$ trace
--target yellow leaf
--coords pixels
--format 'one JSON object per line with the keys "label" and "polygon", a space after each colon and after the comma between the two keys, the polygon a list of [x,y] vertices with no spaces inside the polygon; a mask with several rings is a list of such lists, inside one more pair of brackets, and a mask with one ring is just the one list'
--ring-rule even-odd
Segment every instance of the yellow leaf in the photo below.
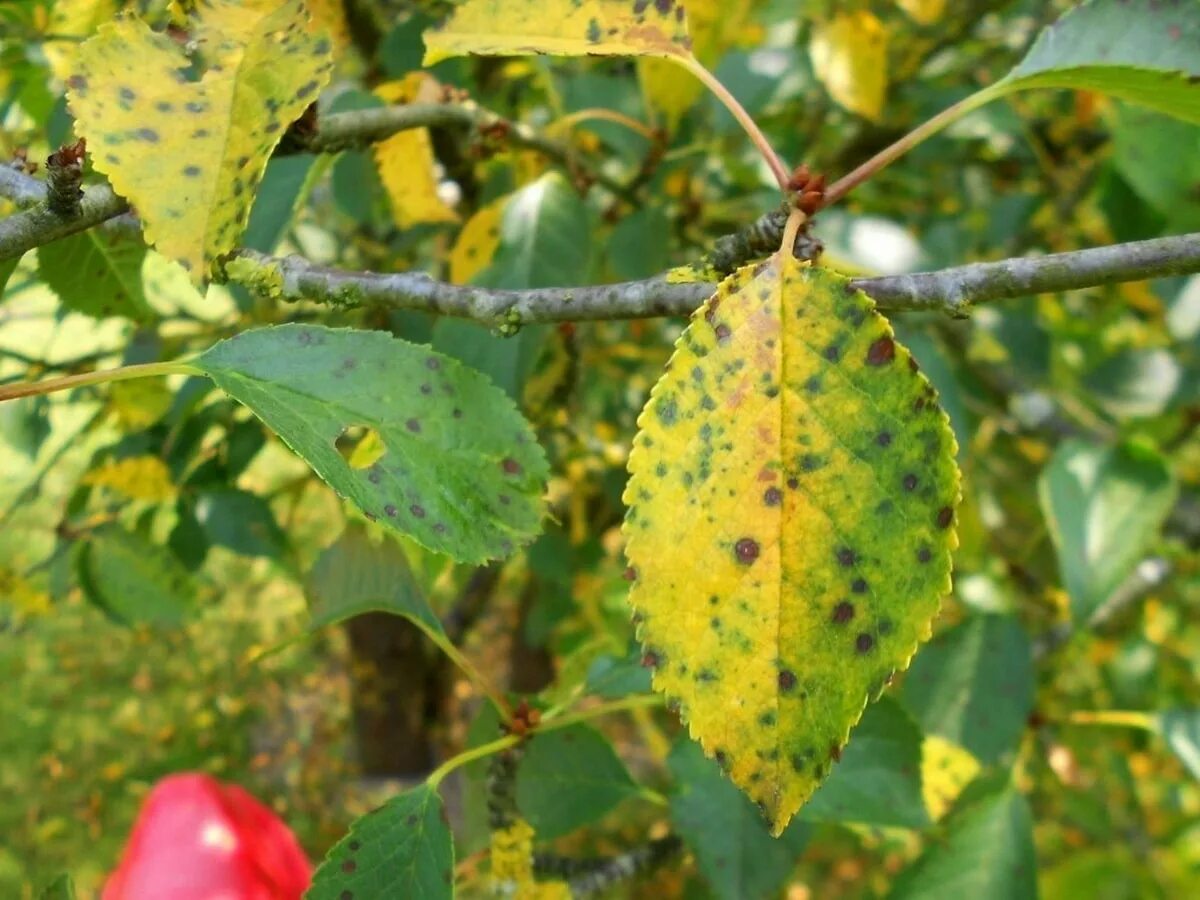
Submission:
{"label": "yellow leaf", "polygon": [[[457,216],[440,197],[435,169],[435,158],[428,129],[420,128],[400,132],[374,146],[374,158],[389,199],[395,225],[403,229],[418,224],[457,221]],[[387,103],[409,103],[435,100],[440,92],[436,81],[426,73],[414,72],[399,80],[380,85],[374,92]]]}
{"label": "yellow leaf", "polygon": [[778,255],[732,274],[693,317],[643,411],[628,466],[626,552],[635,581],[629,597],[657,690],[677,702],[691,733],[760,808],[777,835],[827,774],[868,701],[909,661],[948,590],[959,491],[953,434],[930,385],[864,293],[849,290],[847,278]]}
{"label": "yellow leaf", "polygon": [[330,40],[307,33],[308,14],[299,0],[287,2],[214,0],[201,6],[193,31],[208,68],[198,80],[190,80],[191,60],[171,37],[152,31],[136,18],[125,18],[106,25],[79,48],[67,95],[81,135],[86,136],[94,164],[137,209],[148,239],[163,254],[182,264],[197,285],[206,280],[212,260],[233,249],[241,233],[268,158],[290,123],[312,102],[331,72]]}
{"label": "yellow leaf", "polygon": [[[118,4],[113,0],[56,0],[52,6],[45,31],[54,36],[82,38],[88,37],[103,23],[112,19],[117,11]],[[71,40],[54,39],[43,43],[43,51],[51,70],[58,79],[64,80],[68,77],[79,43]]]}
{"label": "yellow leaf", "polygon": [[674,0],[465,0],[442,26],[425,32],[426,51],[423,64],[427,66],[450,57],[469,54],[490,55],[598,55],[687,57],[691,46],[683,4]]}
{"label": "yellow leaf", "polygon": [[927,735],[922,744],[921,775],[923,799],[931,819],[936,822],[946,814],[966,786],[974,779],[981,769],[980,763],[972,754],[963,748],[937,735]]}
{"label": "yellow leaf", "polygon": [[450,282],[457,284],[466,284],[490,263],[499,244],[501,218],[509,197],[505,196],[477,210],[467,221],[461,230],[449,255]]}
{"label": "yellow leaf", "polygon": [[[686,4],[688,29],[692,39],[692,54],[705,66],[711,68],[719,59],[723,51],[733,44],[744,29],[752,5],[746,0],[735,2],[721,2],[717,0],[689,0]],[[674,129],[687,111],[695,104],[705,90],[704,85],[691,73],[668,61],[651,58],[638,61],[639,79],[648,104],[664,116],[670,129]]]}
{"label": "yellow leaf", "polygon": [[175,489],[169,470],[160,458],[152,454],[107,461],[98,468],[88,473],[83,480],[84,484],[106,488],[131,499],[153,502],[162,502],[175,496]]}
{"label": "yellow leaf", "polygon": [[312,19],[312,28],[317,34],[326,33],[332,40],[335,50],[339,56],[352,43],[345,14],[344,0],[306,0]]}
{"label": "yellow leaf", "polygon": [[879,19],[866,10],[841,14],[815,27],[810,46],[810,52],[815,72],[835,101],[847,109],[876,122],[881,116],[888,86],[887,55],[887,33]]}
{"label": "yellow leaf", "polygon": [[506,828],[492,832],[490,851],[491,877],[498,896],[510,896],[518,900],[571,900],[571,894],[565,882],[558,881],[538,882],[534,880],[532,851],[534,830],[526,821],[518,819]]}
{"label": "yellow leaf", "polygon": [[915,21],[922,25],[931,25],[938,21],[945,9],[946,0],[897,0],[897,4]]}
{"label": "yellow leaf", "polygon": [[0,598],[24,616],[33,617],[47,615],[51,610],[51,601],[47,592],[37,589],[24,577],[18,573],[4,568],[0,568]]}

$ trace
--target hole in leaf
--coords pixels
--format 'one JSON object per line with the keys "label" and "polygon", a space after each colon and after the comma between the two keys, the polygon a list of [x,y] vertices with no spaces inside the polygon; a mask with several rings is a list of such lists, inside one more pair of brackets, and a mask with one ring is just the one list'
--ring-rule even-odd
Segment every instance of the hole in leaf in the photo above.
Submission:
{"label": "hole in leaf", "polygon": [[357,470],[366,469],[378,462],[387,452],[387,448],[378,431],[367,426],[353,425],[344,428],[335,441],[335,447],[351,468]]}

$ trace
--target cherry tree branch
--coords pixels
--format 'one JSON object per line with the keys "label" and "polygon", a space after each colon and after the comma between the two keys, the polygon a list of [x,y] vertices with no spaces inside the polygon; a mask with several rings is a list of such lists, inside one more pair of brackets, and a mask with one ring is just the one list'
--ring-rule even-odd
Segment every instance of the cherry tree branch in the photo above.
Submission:
{"label": "cherry tree branch", "polygon": [[[418,272],[388,274],[350,271],[316,265],[300,257],[277,258],[243,249],[227,267],[227,277],[280,301],[307,300],[343,308],[371,305],[418,310],[478,320],[505,328],[528,323],[643,318],[689,314],[716,290],[713,283],[672,283],[663,275],[643,280],[595,286],[507,290],[448,284]],[[870,295],[884,310],[940,312],[954,316],[966,315],[971,305],[1039,293],[1072,290],[1149,278],[1200,272],[1200,233],[1058,254],[970,265],[921,274],[854,279],[852,285]]]}

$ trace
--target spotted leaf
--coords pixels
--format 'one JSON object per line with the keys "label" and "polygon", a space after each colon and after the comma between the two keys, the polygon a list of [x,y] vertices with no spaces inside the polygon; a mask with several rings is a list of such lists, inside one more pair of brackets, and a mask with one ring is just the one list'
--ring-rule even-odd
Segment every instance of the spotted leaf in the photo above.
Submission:
{"label": "spotted leaf", "polygon": [[630,598],[656,689],[678,704],[692,734],[760,808],[777,835],[830,771],[866,703],[909,661],[948,589],[959,490],[954,438],[932,388],[869,299],[838,275],[778,256],[734,273],[694,316],[639,420],[625,497],[627,554],[635,581]]}
{"label": "spotted leaf", "polygon": [[[298,325],[250,330],[214,346],[193,362],[231,396],[248,406],[330,485],[374,519],[430,548],[467,563],[507,556],[539,530],[547,465],[530,429],[507,396],[483,376],[454,359],[383,333]],[[362,469],[344,457],[338,440],[360,429],[369,429],[384,451]]]}
{"label": "spotted leaf", "polygon": [[500,229],[502,216],[509,197],[507,195],[479,209],[467,220],[460,232],[449,254],[448,260],[451,283],[467,284],[490,264],[500,242]]}
{"label": "spotted leaf", "polygon": [[449,57],[468,54],[491,55],[605,55],[671,57],[686,57],[691,54],[684,5],[676,0],[470,0],[456,7],[453,14],[441,27],[425,32],[425,66]]}
{"label": "spotted leaf", "polygon": [[[315,98],[331,69],[330,41],[309,32],[308,15],[300,0],[284,2],[216,0],[199,6],[192,35],[205,56],[193,59],[168,35],[155,32],[136,18],[123,18],[106,25],[78,49],[67,95],[81,135],[86,136],[94,165],[137,210],[147,238],[163,254],[179,262],[198,285],[207,278],[212,261],[234,247],[245,226],[254,194],[271,154],[287,127]],[[193,81],[196,68],[204,73]]]}

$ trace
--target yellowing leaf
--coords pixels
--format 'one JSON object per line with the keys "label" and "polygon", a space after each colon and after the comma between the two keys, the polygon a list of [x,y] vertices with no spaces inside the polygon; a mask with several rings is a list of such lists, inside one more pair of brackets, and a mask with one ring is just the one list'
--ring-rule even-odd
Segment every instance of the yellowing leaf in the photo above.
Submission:
{"label": "yellowing leaf", "polygon": [[23,575],[8,569],[0,568],[0,599],[24,616],[33,617],[47,615],[51,610],[51,601],[47,592],[35,588]]}
{"label": "yellowing leaf", "polygon": [[154,502],[161,502],[174,497],[175,489],[168,468],[160,458],[152,454],[107,461],[100,467],[88,473],[83,480],[85,484],[109,489],[130,499]]}
{"label": "yellowing leaf", "polygon": [[887,33],[878,18],[866,10],[840,14],[816,27],[811,40],[810,53],[815,72],[835,101],[847,109],[871,120],[878,120],[882,112],[888,85]]}
{"label": "yellowing leaf", "polygon": [[946,0],[897,0],[897,3],[910,18],[922,25],[932,25],[942,16],[946,5]]}
{"label": "yellowing leaf", "polygon": [[160,252],[182,264],[196,284],[203,283],[213,260],[233,248],[244,227],[265,163],[289,124],[312,102],[331,72],[330,41],[309,34],[307,13],[299,0],[284,2],[214,0],[202,6],[194,30],[209,67],[197,82],[190,79],[192,61],[171,37],[152,31],[138,19],[126,18],[108,24],[79,48],[69,86],[69,102],[80,132],[87,138],[95,168],[108,176],[117,192],[131,200],[144,224],[146,237]]}
{"label": "yellowing leaf", "polygon": [[[457,216],[440,197],[435,169],[435,159],[428,129],[420,128],[400,132],[374,146],[375,161],[390,202],[394,222],[400,229],[419,224],[457,221]],[[426,73],[415,72],[398,81],[388,82],[376,88],[375,94],[388,103],[405,103],[434,100],[439,92],[436,81]]]}
{"label": "yellowing leaf", "polygon": [[46,31],[58,39],[47,41],[41,46],[51,70],[58,79],[64,80],[68,77],[79,43],[65,38],[84,38],[90,36],[100,24],[113,18],[119,5],[113,0],[56,0],[51,7]]}
{"label": "yellowing leaf", "polygon": [[[706,67],[711,67],[744,30],[751,6],[747,0],[724,2],[720,0],[689,0],[686,4],[688,27],[692,40],[692,53]],[[684,115],[700,97],[705,87],[694,75],[667,61],[651,58],[639,60],[638,69],[643,92],[650,106],[664,115],[670,128],[674,129]]]}
{"label": "yellowing leaf", "polygon": [[466,284],[490,263],[499,245],[501,219],[508,197],[506,196],[479,209],[469,218],[461,230],[449,255],[450,282],[457,284]]}
{"label": "yellowing leaf", "polygon": [[760,808],[777,835],[831,769],[868,699],[878,694],[895,671],[906,667],[949,588],[955,509],[959,496],[954,437],[934,391],[863,292],[849,290],[847,278],[777,255],[732,274],[692,319],[639,419],[625,495],[627,554],[635,579],[630,598],[647,659],[655,665],[654,686],[678,704],[692,734]]}
{"label": "yellowing leaf", "polygon": [[690,42],[683,4],[674,0],[468,0],[457,7],[446,23],[425,33],[426,51],[423,63],[427,66],[456,55],[527,55],[532,54],[688,57]]}
{"label": "yellowing leaf", "polygon": [[328,34],[332,41],[338,56],[350,45],[351,39],[343,0],[306,0],[312,19],[312,29],[318,36],[322,33]]}
{"label": "yellowing leaf", "polygon": [[534,881],[533,862],[533,844],[534,830],[526,821],[519,819],[506,828],[496,830],[492,833],[490,849],[491,877],[497,896],[510,896],[520,900],[570,900],[572,895],[566,883],[559,881],[538,882]]}
{"label": "yellowing leaf", "polygon": [[936,735],[927,735],[922,743],[921,777],[923,798],[930,817],[934,821],[938,821],[948,812],[959,795],[981,770],[980,763],[970,752],[954,743]]}

